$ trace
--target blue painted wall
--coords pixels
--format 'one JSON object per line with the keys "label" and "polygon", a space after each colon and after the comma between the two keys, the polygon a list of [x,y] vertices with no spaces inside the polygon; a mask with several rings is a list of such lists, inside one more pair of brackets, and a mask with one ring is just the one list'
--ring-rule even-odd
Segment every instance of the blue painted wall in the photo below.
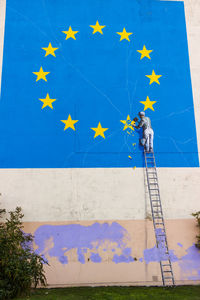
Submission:
{"label": "blue painted wall", "polygon": [[[144,167],[142,151],[138,143],[139,133],[123,131],[123,125],[119,120],[125,120],[128,115],[135,117],[145,106],[139,101],[145,101],[147,96],[154,102],[154,111],[148,108],[145,113],[151,118],[155,136],[154,148],[156,153],[157,167],[195,167],[199,166],[188,53],[187,38],[183,2],[177,2],[122,0],[99,0],[71,1],[67,0],[55,1],[7,0],[4,55],[3,60],[2,91],[0,105],[0,168],[57,168],[80,167]],[[69,113],[73,120],[78,120],[73,131],[70,127],[64,131],[65,126],[60,120],[67,120]],[[46,77],[47,81],[41,80],[36,81],[36,75],[32,72],[38,72],[41,66],[49,73]],[[40,98],[44,99],[47,93],[56,101],[52,103],[53,109],[48,106],[43,108]],[[109,128],[104,132],[105,139],[101,136],[94,137],[95,132],[90,128],[96,128],[100,121],[103,128]],[[42,48],[47,47],[49,43],[58,48],[55,52],[56,57],[49,55],[45,57],[45,52]],[[93,29],[89,26],[96,24],[97,19],[104,26],[103,34],[97,33],[93,34]],[[152,50],[150,54],[151,60],[146,57],[140,60],[141,54],[136,50],[141,50],[143,45]],[[159,79],[160,85],[155,82],[150,85],[150,79],[145,76],[151,74],[153,69],[156,74],[163,75]],[[70,38],[65,40],[66,35],[61,31],[67,31],[70,25],[76,33],[76,40]],[[125,39],[121,41],[117,32],[122,32],[124,26],[130,34],[129,41]]]}

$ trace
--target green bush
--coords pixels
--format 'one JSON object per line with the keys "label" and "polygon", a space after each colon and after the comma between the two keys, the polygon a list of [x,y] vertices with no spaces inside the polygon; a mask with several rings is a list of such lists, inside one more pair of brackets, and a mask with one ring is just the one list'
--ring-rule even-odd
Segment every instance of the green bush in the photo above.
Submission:
{"label": "green bush", "polygon": [[196,218],[197,224],[198,229],[199,227],[199,233],[196,237],[197,239],[197,243],[195,244],[197,248],[199,248],[200,250],[200,211],[195,213],[191,214]]}
{"label": "green bush", "polygon": [[[9,218],[7,218],[5,222],[0,222],[0,299],[8,299],[23,294],[28,294],[32,286],[35,287],[39,284],[46,286],[46,279],[43,267],[43,264],[47,263],[43,257],[34,252],[32,248],[33,236],[30,234],[26,234],[23,230],[22,220],[23,216],[21,208],[17,207],[15,211],[9,213]],[[6,211],[2,208],[0,211],[0,219]]]}

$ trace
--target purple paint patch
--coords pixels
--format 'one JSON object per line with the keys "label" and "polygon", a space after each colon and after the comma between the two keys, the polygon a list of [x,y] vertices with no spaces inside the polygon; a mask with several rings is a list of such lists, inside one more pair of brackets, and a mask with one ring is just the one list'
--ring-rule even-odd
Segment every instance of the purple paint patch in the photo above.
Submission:
{"label": "purple paint patch", "polygon": [[124,263],[122,262],[127,263],[134,262],[134,258],[132,256],[120,255],[115,254],[112,261],[116,263]]}
{"label": "purple paint patch", "polygon": [[123,249],[122,253],[127,256],[131,254],[132,250],[131,248],[126,248],[124,249]]}
{"label": "purple paint patch", "polygon": [[96,263],[100,263],[102,260],[99,254],[97,253],[91,253],[91,254],[90,258],[92,262]]}
{"label": "purple paint patch", "polygon": [[181,268],[182,272],[182,277],[183,279],[187,278],[189,280],[200,280],[200,252],[196,247],[194,243],[193,245],[186,250],[187,254],[180,258],[179,261],[179,267]]}
{"label": "purple paint patch", "polygon": [[84,252],[82,249],[79,248],[77,249],[78,261],[83,264],[85,263],[85,259]]}
{"label": "purple paint patch", "polygon": [[[66,252],[72,249],[77,249],[78,261],[83,264],[85,263],[85,255],[84,257],[85,250],[97,248],[101,245],[106,241],[108,241],[111,243],[116,243],[116,247],[125,249],[124,248],[125,245],[124,240],[128,235],[127,231],[119,224],[116,221],[111,224],[105,223],[101,224],[99,223],[95,223],[90,226],[83,226],[78,224],[62,225],[43,225],[38,228],[35,232],[35,244],[38,246],[37,253],[42,253],[45,251],[51,257],[55,257],[63,264],[68,263]],[[52,238],[53,247],[49,249],[45,249],[46,242]],[[93,260],[100,260],[97,256]]]}
{"label": "purple paint patch", "polygon": [[155,245],[154,247],[149,249],[145,249],[143,253],[144,255],[144,259],[147,264],[151,262],[159,262],[160,260],[158,248]]}
{"label": "purple paint patch", "polygon": [[143,258],[139,258],[139,261],[142,262],[143,262]]}
{"label": "purple paint patch", "polygon": [[[193,280],[200,280],[200,252],[196,247],[194,243],[193,246],[190,247],[186,250],[187,254],[178,259],[179,258],[175,255],[173,250],[169,250],[169,256],[171,261],[174,262],[178,262],[182,275],[182,279]],[[158,247],[155,246],[152,248],[144,250],[144,259],[147,264],[150,262],[159,262],[162,260],[168,259],[168,255],[166,255],[166,249],[164,243],[164,241],[161,237],[159,240]],[[179,246],[182,247],[181,243]]]}
{"label": "purple paint patch", "polygon": [[63,255],[59,257],[59,261],[63,264],[67,264],[68,262],[68,258],[65,256]]}
{"label": "purple paint patch", "polygon": [[166,253],[167,251],[165,244],[165,237],[163,234],[165,233],[161,230],[163,229],[160,229],[156,230],[156,235],[158,243],[158,246],[154,246],[153,248],[147,249],[144,250],[144,259],[147,264],[151,262],[159,262],[162,260],[167,260],[170,258],[172,262],[176,262],[178,259],[174,253],[174,251],[173,250],[169,250],[169,254]]}
{"label": "purple paint patch", "polygon": [[[22,242],[21,245],[23,249],[29,248],[30,249],[33,251],[34,251],[33,242],[31,241],[25,241],[27,242]],[[26,238],[31,234],[24,232],[21,228],[20,230],[24,235]]]}
{"label": "purple paint patch", "polygon": [[122,255],[117,255],[116,253],[113,257],[113,260],[112,261],[116,263],[120,263],[124,262],[129,263],[134,261],[134,258],[130,255],[132,251],[131,248],[125,248],[123,249],[122,250]]}
{"label": "purple paint patch", "polygon": [[184,246],[180,243],[177,243],[178,246],[182,247]]}

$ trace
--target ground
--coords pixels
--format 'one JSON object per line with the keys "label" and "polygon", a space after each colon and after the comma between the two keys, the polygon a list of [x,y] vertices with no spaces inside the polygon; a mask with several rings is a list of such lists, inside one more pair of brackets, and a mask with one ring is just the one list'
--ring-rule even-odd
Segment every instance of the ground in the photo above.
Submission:
{"label": "ground", "polygon": [[33,291],[30,297],[28,296],[15,299],[18,300],[80,300],[142,300],[180,300],[200,300],[200,286],[180,286],[178,287],[165,288],[159,287],[84,287],[74,288],[42,289],[38,289]]}

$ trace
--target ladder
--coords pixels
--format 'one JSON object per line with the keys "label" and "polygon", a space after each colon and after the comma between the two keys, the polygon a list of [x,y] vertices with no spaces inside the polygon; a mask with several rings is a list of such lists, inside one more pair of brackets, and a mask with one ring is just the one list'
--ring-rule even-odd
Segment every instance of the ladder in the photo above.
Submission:
{"label": "ladder", "polygon": [[155,160],[154,152],[148,152],[144,151],[146,170],[147,181],[149,193],[151,208],[153,222],[156,240],[156,245],[158,250],[160,261],[160,265],[162,278],[163,286],[171,286],[175,285],[174,277],[172,267],[169,250],[168,246],[166,233],[164,220],[162,207],[159,188],[158,179]]}

